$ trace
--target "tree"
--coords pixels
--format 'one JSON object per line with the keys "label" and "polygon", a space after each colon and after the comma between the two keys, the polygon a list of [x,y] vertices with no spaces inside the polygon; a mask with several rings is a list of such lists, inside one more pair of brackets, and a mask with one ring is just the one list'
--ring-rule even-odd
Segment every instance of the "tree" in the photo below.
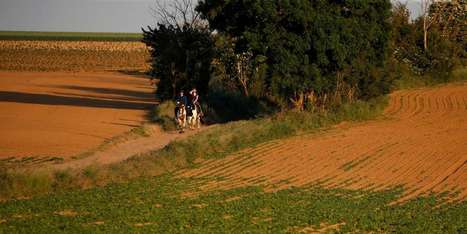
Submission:
{"label": "tree", "polygon": [[424,43],[424,49],[428,51],[428,34],[431,27],[436,26],[442,26],[442,31],[444,35],[453,34],[457,37],[458,36],[466,36],[464,35],[459,35],[460,31],[462,34],[462,27],[465,27],[466,14],[467,10],[467,2],[464,0],[421,0],[420,3],[423,23]]}
{"label": "tree", "polygon": [[[201,14],[202,18],[207,20],[211,28],[235,42],[234,49],[235,54],[239,55],[251,53],[252,61],[259,57],[264,59],[259,60],[267,65],[265,83],[270,96],[282,103],[293,104],[298,108],[303,109],[307,98],[311,93],[324,96],[337,90],[362,96],[371,96],[382,90],[370,91],[375,87],[379,87],[384,79],[376,78],[370,81],[370,68],[383,67],[386,56],[390,28],[387,22],[390,15],[391,2],[378,0],[322,1],[299,0],[277,1],[251,0],[247,1],[237,0],[205,0],[199,2],[197,9]],[[349,92],[353,88],[356,92]]]}
{"label": "tree", "polygon": [[406,3],[396,2],[393,7],[392,10],[391,22],[392,26],[392,37],[394,44],[398,45],[408,43],[412,41],[411,34],[413,31],[413,29],[410,18],[410,13]]}
{"label": "tree", "polygon": [[424,50],[426,51],[428,48],[428,31],[434,21],[432,17],[431,19],[429,12],[430,6],[434,1],[435,0],[421,0],[420,3],[421,11],[421,15],[423,23],[423,40]]}
{"label": "tree", "polygon": [[407,64],[415,74],[423,75],[430,74],[433,78],[442,80],[448,79],[452,70],[461,63],[462,58],[465,58],[466,44],[462,30],[465,26],[466,16],[466,0],[454,1],[426,1],[422,4],[429,9],[413,22],[409,21],[406,7],[402,4],[396,4],[393,10],[392,22],[393,28],[394,49],[396,57],[402,63]]}
{"label": "tree", "polygon": [[430,9],[430,15],[434,15],[436,20],[434,27],[438,32],[443,39],[449,41],[454,44],[457,48],[460,57],[465,59],[467,51],[467,40],[465,40],[465,31],[467,27],[467,0],[452,0],[450,1],[440,1],[433,4]]}
{"label": "tree", "polygon": [[[233,83],[238,88],[244,96],[248,96],[253,95],[257,97],[261,96],[262,92],[262,87],[258,87],[258,82],[264,74],[264,62],[261,57],[258,56],[254,57],[252,51],[248,50],[244,52],[236,52],[235,49],[236,42],[232,38],[218,35],[216,38],[217,60],[216,67],[220,71],[218,75],[223,76],[224,82]],[[231,84],[225,84],[228,86]]]}
{"label": "tree", "polygon": [[174,0],[167,4],[156,2],[156,6],[153,10],[158,22],[154,28],[148,26],[147,30],[143,29],[143,42],[151,48],[151,75],[159,80],[156,92],[161,99],[169,99],[175,97],[178,90],[195,86],[204,94],[208,91],[208,87],[211,71],[211,64],[214,53],[214,46],[212,38],[205,21],[199,18],[199,14],[194,9],[195,0]]}
{"label": "tree", "polygon": [[408,66],[411,70],[413,72],[417,74],[421,73],[429,67],[429,63],[426,57],[426,53],[423,47],[423,39],[419,40],[423,34],[418,25],[420,21],[419,20],[413,23],[410,18],[410,14],[406,4],[398,2],[393,6],[391,19],[392,29],[392,36],[391,45],[394,56],[400,65]]}
{"label": "tree", "polygon": [[206,22],[199,17],[201,15],[195,10],[195,6],[197,1],[193,0],[170,0],[169,2],[165,1],[156,1],[155,5],[152,9],[153,16],[155,17],[159,24],[168,26],[169,25],[181,29],[186,26],[193,28],[206,28]]}

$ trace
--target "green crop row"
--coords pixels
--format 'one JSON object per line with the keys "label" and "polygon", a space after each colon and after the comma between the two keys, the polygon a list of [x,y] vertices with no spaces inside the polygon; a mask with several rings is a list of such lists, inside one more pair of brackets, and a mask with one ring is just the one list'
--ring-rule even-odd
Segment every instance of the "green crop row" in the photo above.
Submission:
{"label": "green crop row", "polygon": [[467,202],[438,206],[437,197],[418,198],[403,204],[390,205],[403,191],[399,188],[378,192],[367,192],[338,189],[329,190],[317,187],[303,188],[292,188],[275,192],[266,192],[260,187],[250,187],[221,191],[204,192],[199,189],[202,184],[217,182],[219,178],[189,179],[176,179],[169,175],[166,176],[137,180],[126,184],[116,184],[84,191],[76,191],[24,200],[11,201],[0,204],[0,233],[126,233],[130,232],[147,233],[277,233],[309,231],[322,231],[342,233],[375,233],[465,233],[467,229]]}

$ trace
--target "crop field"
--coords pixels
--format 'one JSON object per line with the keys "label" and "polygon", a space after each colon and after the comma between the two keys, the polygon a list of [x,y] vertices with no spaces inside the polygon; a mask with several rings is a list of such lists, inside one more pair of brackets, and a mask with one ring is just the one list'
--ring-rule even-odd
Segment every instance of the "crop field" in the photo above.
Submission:
{"label": "crop field", "polygon": [[60,41],[139,41],[143,38],[141,33],[108,33],[76,32],[44,32],[36,31],[38,32],[30,31],[0,31],[0,40],[31,40]]}
{"label": "crop field", "polygon": [[49,41],[35,40],[0,40],[0,70],[19,71],[85,71],[89,72],[94,71],[146,71],[149,66],[147,62],[149,58],[149,53],[147,48],[142,42],[132,41],[67,41],[53,40]]}
{"label": "crop field", "polygon": [[51,73],[35,72],[8,72],[0,71],[0,128],[2,132],[0,136],[0,159],[42,156],[67,158],[94,148],[103,142],[140,125],[146,118],[147,111],[154,103],[152,88],[146,78],[131,76],[119,73],[73,73],[55,72]]}
{"label": "crop field", "polygon": [[[467,82],[427,88],[397,91],[389,96],[389,103],[383,113],[383,101],[361,102],[332,114],[303,117],[306,121],[300,129],[294,116],[234,122],[183,134],[157,132],[149,137],[137,138],[113,145],[105,152],[82,156],[105,142],[138,127],[147,120],[149,108],[154,105],[153,88],[142,73],[148,69],[149,52],[144,44],[131,39],[110,39],[100,35],[88,40],[79,35],[27,34],[10,36],[0,33],[0,177],[0,187],[9,189],[2,198],[16,197],[21,199],[0,201],[0,233],[82,233],[95,232],[112,233],[131,232],[154,233],[241,233],[245,232],[262,233],[390,233],[466,233],[467,226]],[[14,165],[25,170],[46,169],[51,173],[32,177],[18,173],[18,184],[4,166]],[[329,125],[344,120],[359,120],[372,119],[366,122],[353,123],[345,122],[328,129]],[[382,112],[383,116],[374,120],[374,115]]]}
{"label": "crop field", "polygon": [[[76,233],[89,232],[196,233],[237,232],[270,233],[295,233],[332,232],[343,233],[465,233],[467,229],[466,177],[467,125],[467,82],[437,87],[394,92],[382,118],[363,123],[343,123],[321,133],[307,133],[296,137],[271,141],[235,152],[227,156],[213,157],[206,155],[188,168],[174,171],[163,176],[135,179],[125,184],[111,184],[104,187],[45,195],[21,200],[13,200],[0,203],[0,232],[11,233],[48,232],[69,232]],[[64,184],[69,184],[72,177],[65,173],[55,174]],[[86,174],[89,179],[97,179],[95,172],[88,170]]]}
{"label": "crop field", "polygon": [[143,233],[243,233],[247,232],[258,233],[299,233],[328,232],[387,233],[391,232],[402,233],[464,233],[466,229],[466,202],[440,206],[437,200],[441,197],[426,197],[396,205],[388,205],[400,196],[402,189],[396,189],[369,193],[365,192],[341,189],[323,189],[319,187],[290,188],[274,192],[266,192],[261,186],[253,186],[200,193],[200,188],[204,185],[220,182],[223,180],[191,179],[175,179],[169,175],[156,178],[136,181],[126,184],[114,185],[93,189],[39,197],[28,200],[11,201],[0,204],[0,233],[48,233],[52,232],[75,233],[91,232],[114,233],[138,232]]}

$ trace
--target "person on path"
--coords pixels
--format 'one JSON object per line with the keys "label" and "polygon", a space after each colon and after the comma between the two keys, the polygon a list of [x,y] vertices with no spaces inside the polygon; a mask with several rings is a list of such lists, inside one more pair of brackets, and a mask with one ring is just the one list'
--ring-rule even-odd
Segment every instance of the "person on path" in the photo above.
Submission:
{"label": "person on path", "polygon": [[199,103],[199,96],[196,89],[197,88],[193,88],[189,93],[190,95],[190,99],[191,103],[195,109],[199,112],[200,116],[202,116],[202,112],[201,107]]}
{"label": "person on path", "polygon": [[178,115],[179,111],[178,111],[182,103],[184,107],[187,107],[188,105],[188,98],[184,95],[184,91],[182,89],[179,94],[175,99],[176,104],[175,111],[175,116],[176,118],[180,117]]}

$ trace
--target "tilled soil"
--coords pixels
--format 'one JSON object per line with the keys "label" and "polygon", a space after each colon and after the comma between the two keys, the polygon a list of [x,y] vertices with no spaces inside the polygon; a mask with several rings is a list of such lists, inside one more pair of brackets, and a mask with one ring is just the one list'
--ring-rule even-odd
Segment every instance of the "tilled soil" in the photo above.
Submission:
{"label": "tilled soil", "polygon": [[363,123],[342,124],[323,134],[303,135],[284,140],[272,141],[240,152],[220,160],[209,160],[201,163],[200,167],[181,171],[178,176],[224,178],[220,183],[209,183],[204,189],[222,189],[253,185],[262,185],[275,189],[293,186],[307,186],[318,185],[330,188],[338,187],[354,189],[380,190],[397,186],[404,186],[405,192],[401,200],[431,193],[452,192],[451,200],[466,200],[467,193],[467,83],[438,87],[394,92],[391,96],[390,103],[381,119]]}
{"label": "tilled soil", "polygon": [[52,73],[30,72],[0,72],[0,159],[11,157],[61,157],[65,159],[92,149],[113,137],[124,133],[144,122],[150,108],[154,104],[153,89],[146,78],[127,75],[120,73],[70,73],[56,72]]}

